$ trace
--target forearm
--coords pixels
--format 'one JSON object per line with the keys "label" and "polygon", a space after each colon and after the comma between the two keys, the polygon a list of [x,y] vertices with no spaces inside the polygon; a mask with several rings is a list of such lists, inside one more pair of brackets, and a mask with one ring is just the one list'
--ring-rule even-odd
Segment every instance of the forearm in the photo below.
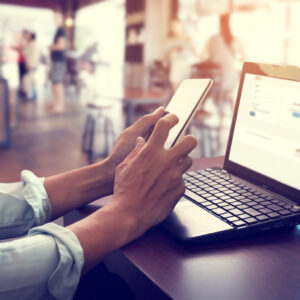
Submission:
{"label": "forearm", "polygon": [[82,247],[84,255],[84,262],[83,273],[85,273],[105,258],[108,254],[117,249],[118,249],[136,238],[137,226],[136,218],[130,216],[120,210],[118,206],[112,203],[111,203],[101,209],[100,209],[88,217],[78,222],[73,224],[68,227],[78,238]]}
{"label": "forearm", "polygon": [[96,164],[79,169],[46,178],[44,185],[50,201],[52,209],[52,218],[54,219],[65,214],[72,209],[77,208],[102,197],[111,194],[113,190],[113,184],[115,168],[108,159],[107,159]]}

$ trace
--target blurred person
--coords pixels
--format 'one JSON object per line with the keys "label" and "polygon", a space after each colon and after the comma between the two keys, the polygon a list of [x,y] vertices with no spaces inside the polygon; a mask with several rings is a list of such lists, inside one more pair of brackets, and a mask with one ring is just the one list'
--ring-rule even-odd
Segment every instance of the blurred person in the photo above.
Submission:
{"label": "blurred person", "polygon": [[54,113],[62,113],[64,110],[64,77],[66,69],[66,58],[65,54],[67,43],[66,38],[66,34],[65,30],[63,26],[64,20],[62,13],[59,11],[54,11],[54,20],[57,27],[53,42],[54,43],[50,46],[51,56],[51,77],[53,97],[53,102],[50,107],[50,111]]}
{"label": "blurred person", "polygon": [[11,32],[7,30],[4,35],[3,50],[2,48],[3,54],[3,62],[2,69],[3,77],[7,80],[8,84],[9,92],[10,116],[10,125],[12,128],[16,127],[17,123],[16,111],[17,99],[17,91],[20,85],[19,75],[18,58],[18,52],[16,49],[16,42],[15,35]]}
{"label": "blurred person", "polygon": [[36,99],[37,95],[36,93],[35,76],[35,72],[38,66],[39,60],[39,52],[38,47],[36,41],[36,34],[32,32],[30,32],[28,36],[28,41],[26,46],[24,49],[24,54],[26,67],[26,71],[27,71],[24,77],[24,91],[27,99]]}
{"label": "blurred person", "polygon": [[[192,161],[188,155],[196,145],[196,139],[190,136],[185,137],[173,147],[166,150],[164,146],[170,129],[177,124],[178,118],[171,114],[164,116],[164,108],[159,108],[153,113],[143,117],[122,133],[108,158],[93,165],[47,178],[39,178],[29,171],[23,171],[21,175],[22,183],[0,184],[0,238],[3,239],[28,235],[17,240],[0,243],[0,299],[61,299],[65,300],[74,299],[131,299],[130,292],[122,280],[110,275],[103,263],[99,264],[108,254],[143,235],[149,228],[159,223],[167,217],[184,192],[183,174],[190,168]],[[112,193],[113,197],[111,202],[84,219],[65,228],[49,222],[65,214],[69,211]],[[149,130],[154,126],[153,132],[148,139]],[[109,277],[114,277],[112,283]]]}
{"label": "blurred person", "polygon": [[15,49],[18,53],[18,63],[19,67],[20,85],[20,89],[21,95],[23,91],[22,88],[23,77],[24,77],[26,73],[26,65],[25,61],[24,50],[28,41],[29,37],[29,31],[25,29],[20,33],[20,34],[18,38],[18,44],[15,48],[14,46]]}
{"label": "blurred person", "polygon": [[165,45],[164,56],[164,61],[166,61],[169,67],[169,80],[172,88],[172,92],[176,92],[175,91],[181,82],[183,80],[190,77],[191,66],[196,53],[195,49],[191,40],[186,34],[182,24],[177,18],[171,21],[169,37]]}
{"label": "blurred person", "polygon": [[244,51],[241,43],[232,33],[230,26],[230,14],[225,14],[220,16],[219,24],[220,28],[218,34],[212,36],[209,40],[205,48],[203,55],[203,60],[205,60],[219,66],[221,70],[221,92],[224,94],[232,93],[236,87],[239,80],[240,69],[237,65],[237,61],[243,61],[245,57]]}

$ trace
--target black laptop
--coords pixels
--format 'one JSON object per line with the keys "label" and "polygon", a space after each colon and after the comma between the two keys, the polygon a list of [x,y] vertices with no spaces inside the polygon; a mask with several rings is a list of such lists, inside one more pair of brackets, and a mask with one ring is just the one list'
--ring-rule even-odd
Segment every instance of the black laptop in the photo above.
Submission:
{"label": "black laptop", "polygon": [[292,66],[280,66],[246,62],[243,67],[223,168],[213,167],[197,171],[189,172],[184,175],[186,190],[184,195],[171,214],[162,224],[164,228],[179,240],[188,241],[196,240],[201,241],[215,240],[288,226],[293,226],[300,223],[300,69]]}

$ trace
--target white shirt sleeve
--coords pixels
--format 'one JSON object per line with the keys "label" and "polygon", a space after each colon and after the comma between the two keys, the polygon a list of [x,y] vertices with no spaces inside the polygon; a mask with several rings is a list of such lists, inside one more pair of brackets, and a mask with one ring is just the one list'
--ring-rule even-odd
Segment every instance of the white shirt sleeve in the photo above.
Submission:
{"label": "white shirt sleeve", "polygon": [[76,290],[79,281],[84,260],[82,248],[77,238],[73,232],[66,228],[50,223],[42,226],[38,226],[51,220],[51,206],[44,185],[44,179],[37,177],[28,171],[22,171],[22,182],[9,184],[0,184],[0,239],[19,236],[29,233],[25,237],[12,241],[0,243],[0,299],[72,299]]}

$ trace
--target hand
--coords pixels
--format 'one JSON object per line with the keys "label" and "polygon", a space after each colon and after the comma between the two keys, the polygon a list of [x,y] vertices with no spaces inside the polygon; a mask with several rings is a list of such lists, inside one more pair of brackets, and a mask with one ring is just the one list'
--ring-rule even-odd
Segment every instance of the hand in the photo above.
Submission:
{"label": "hand", "polygon": [[136,146],[126,159],[118,166],[116,171],[113,200],[110,204],[122,219],[125,218],[132,220],[136,225],[128,239],[132,240],[143,234],[148,228],[161,222],[169,214],[185,191],[185,186],[182,176],[191,166],[192,160],[188,155],[192,149],[196,146],[197,142],[195,138],[191,136],[184,137],[178,144],[167,150],[164,147],[170,129],[178,123],[178,118],[174,114],[169,114],[162,118],[158,121],[151,136],[147,142],[141,137],[138,138]]}
{"label": "hand", "polygon": [[123,131],[123,132],[118,139],[111,153],[108,158],[111,166],[114,170],[128,155],[134,148],[136,144],[137,137],[143,137],[146,139],[150,128],[155,125],[158,120],[162,117],[165,111],[163,107],[160,107],[152,113],[144,116],[132,125]]}

